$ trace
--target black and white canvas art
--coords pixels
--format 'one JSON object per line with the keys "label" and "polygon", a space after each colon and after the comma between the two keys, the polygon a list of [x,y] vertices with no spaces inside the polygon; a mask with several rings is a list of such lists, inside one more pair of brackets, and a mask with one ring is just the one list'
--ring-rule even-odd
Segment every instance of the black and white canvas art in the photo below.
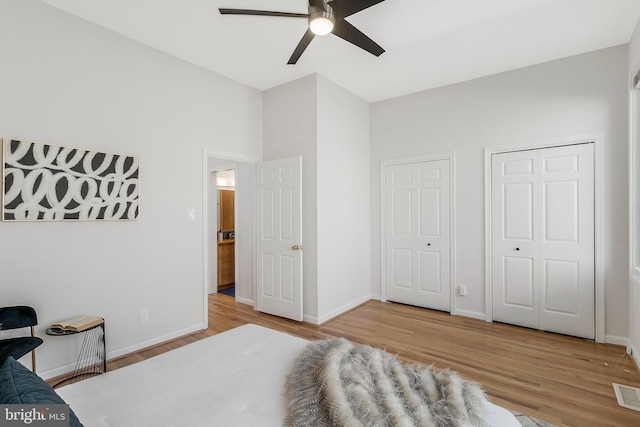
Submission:
{"label": "black and white canvas art", "polygon": [[111,154],[81,149],[8,139],[3,139],[3,186],[2,221],[41,221],[84,220],[132,220],[139,218],[139,160],[135,157]]}

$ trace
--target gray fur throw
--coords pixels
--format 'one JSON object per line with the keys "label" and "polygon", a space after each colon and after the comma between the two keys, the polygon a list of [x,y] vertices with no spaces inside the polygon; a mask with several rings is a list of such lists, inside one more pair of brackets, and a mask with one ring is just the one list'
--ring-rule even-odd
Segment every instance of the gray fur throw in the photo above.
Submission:
{"label": "gray fur throw", "polygon": [[483,417],[485,395],[478,384],[464,380],[456,373],[450,370],[436,371],[431,367],[404,364],[384,351],[368,346],[357,346],[342,337],[309,343],[296,359],[286,381],[287,414],[284,425],[290,427],[319,427],[338,426],[342,427],[379,426],[449,426],[453,427],[484,426]]}

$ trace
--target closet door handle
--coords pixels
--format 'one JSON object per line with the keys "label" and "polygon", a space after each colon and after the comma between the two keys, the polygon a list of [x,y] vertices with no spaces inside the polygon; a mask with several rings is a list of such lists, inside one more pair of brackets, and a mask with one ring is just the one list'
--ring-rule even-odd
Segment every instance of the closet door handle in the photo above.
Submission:
{"label": "closet door handle", "polygon": [[517,247],[516,246],[515,251],[520,251],[520,249],[521,248]]}

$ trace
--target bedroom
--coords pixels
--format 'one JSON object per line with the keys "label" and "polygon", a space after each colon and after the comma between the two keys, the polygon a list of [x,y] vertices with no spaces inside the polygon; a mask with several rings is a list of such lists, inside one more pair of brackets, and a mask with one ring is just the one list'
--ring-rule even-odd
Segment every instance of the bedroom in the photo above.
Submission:
{"label": "bedroom", "polygon": [[[368,103],[319,74],[262,92],[152,49],[36,1],[14,0],[0,3],[0,21],[7,37],[0,38],[0,49],[5,64],[0,82],[2,136],[140,156],[142,177],[140,222],[64,224],[0,224],[3,305],[28,301],[38,308],[41,328],[74,313],[100,314],[108,319],[109,357],[115,357],[204,328],[203,310],[202,152],[254,161],[313,151],[315,145],[332,137],[315,131],[334,105],[348,103],[351,129],[341,128],[359,142],[349,157],[337,157],[339,143],[318,154],[316,173],[306,181],[317,183],[317,197],[307,209],[318,214],[317,229],[305,233],[306,239],[317,238],[316,246],[306,240],[305,257],[318,261],[305,267],[305,315],[319,321],[368,298],[381,296],[378,260],[380,251],[379,162],[385,159],[457,151],[458,170],[469,171],[458,176],[457,281],[469,287],[468,297],[455,299],[458,312],[476,317],[484,315],[484,242],[482,148],[602,132],[607,143],[605,171],[606,200],[605,243],[606,275],[605,340],[640,348],[640,313],[629,308],[630,284],[628,268],[628,80],[640,55],[638,31],[630,45],[617,46],[395,99]],[[39,372],[52,377],[66,371],[74,359],[63,343],[49,339],[39,353]],[[361,220],[336,224],[327,216],[335,185],[347,177],[360,189],[338,194],[353,203],[353,215]],[[280,112],[280,104],[296,102],[296,95],[306,100],[297,111],[300,120],[266,121],[265,114]],[[356,162],[356,172],[341,171],[326,159]],[[139,310],[149,309],[149,322],[139,323]],[[309,99],[317,99],[326,109],[314,112]],[[429,117],[412,117],[411,111],[430,111]],[[285,143],[304,135],[302,147]],[[196,222],[187,221],[190,209],[196,209]],[[343,254],[357,254],[358,260],[346,262]],[[340,236],[342,246],[335,251],[333,236]],[[253,300],[250,286],[241,296]],[[511,118],[505,127],[503,116]]]}

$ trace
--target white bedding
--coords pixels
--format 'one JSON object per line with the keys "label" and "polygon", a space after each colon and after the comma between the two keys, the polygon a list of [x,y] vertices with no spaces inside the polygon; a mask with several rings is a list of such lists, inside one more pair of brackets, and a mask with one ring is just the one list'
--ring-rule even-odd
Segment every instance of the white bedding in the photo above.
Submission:
{"label": "white bedding", "polygon": [[[251,426],[280,427],[285,417],[285,404],[283,396],[285,378],[295,358],[309,341],[256,325],[245,325],[226,332],[207,338],[135,364],[56,389],[58,394],[68,403],[86,427],[116,426],[121,427],[165,426],[169,427],[226,426]],[[518,421],[506,410],[491,403],[487,403],[487,419],[491,427],[520,427]]]}

